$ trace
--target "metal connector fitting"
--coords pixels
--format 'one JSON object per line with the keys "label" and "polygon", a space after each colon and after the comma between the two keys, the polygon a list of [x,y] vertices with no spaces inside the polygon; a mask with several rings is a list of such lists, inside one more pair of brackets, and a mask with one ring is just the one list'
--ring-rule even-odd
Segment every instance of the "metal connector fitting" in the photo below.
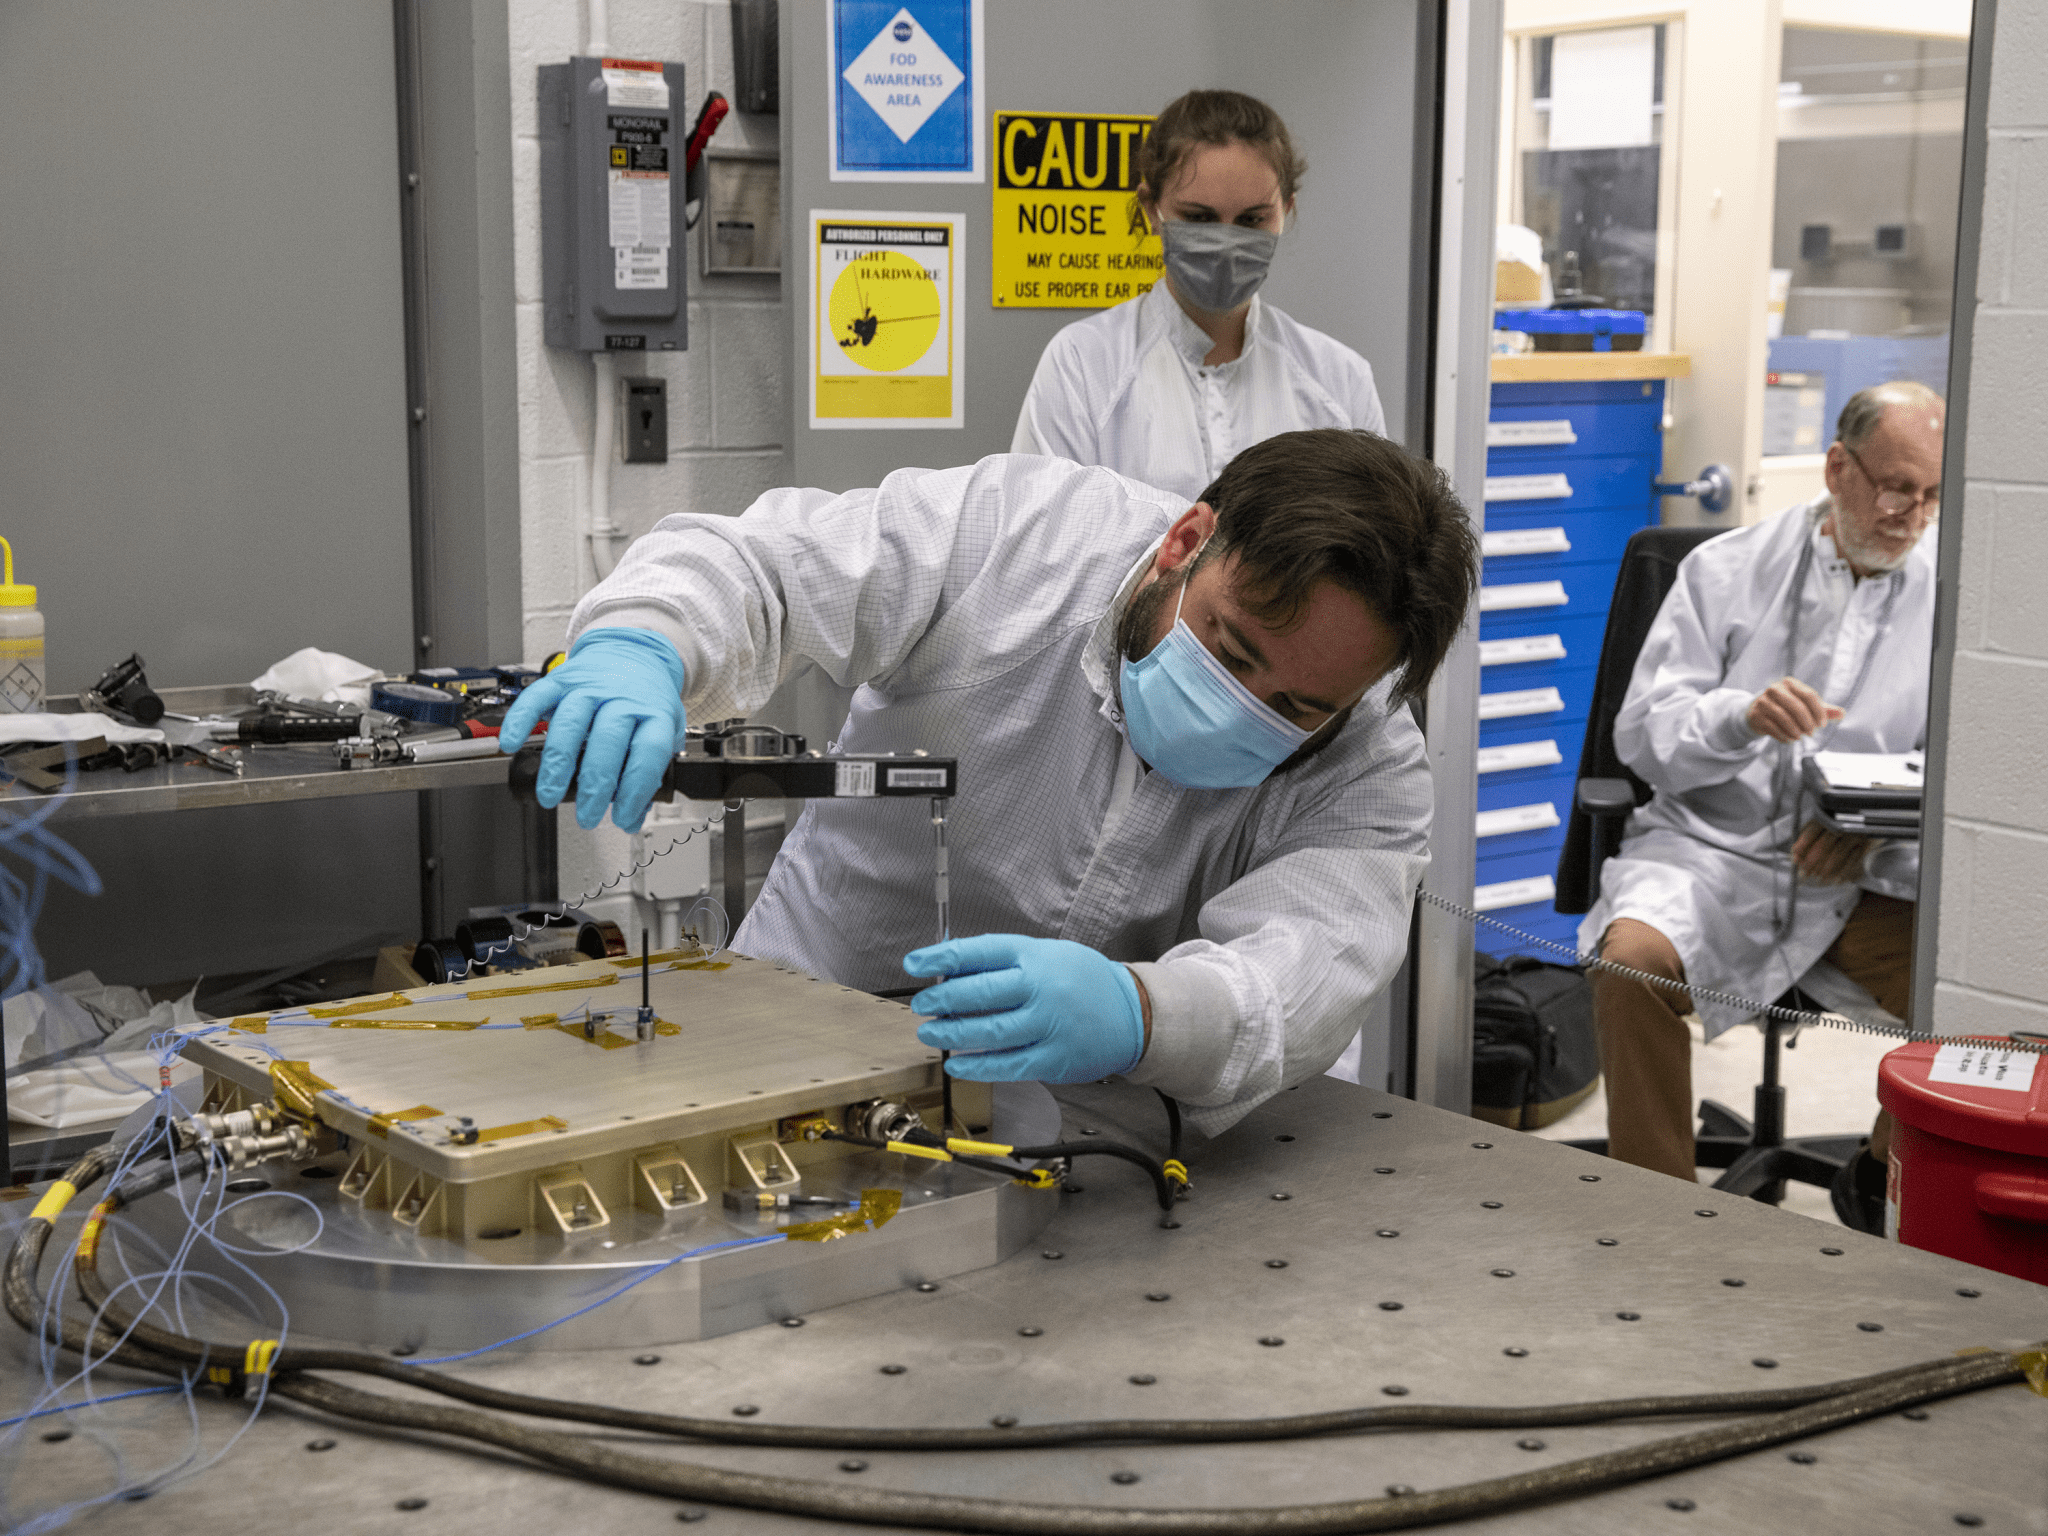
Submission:
{"label": "metal connector fitting", "polygon": [[923,1129],[922,1117],[915,1111],[894,1101],[877,1100],[848,1106],[846,1113],[846,1126],[850,1134],[876,1141],[901,1141],[912,1132]]}

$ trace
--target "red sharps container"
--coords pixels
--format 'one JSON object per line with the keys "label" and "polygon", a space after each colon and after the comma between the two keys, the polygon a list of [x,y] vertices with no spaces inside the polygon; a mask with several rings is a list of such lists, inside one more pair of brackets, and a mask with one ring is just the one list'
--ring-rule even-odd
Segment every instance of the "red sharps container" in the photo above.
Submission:
{"label": "red sharps container", "polygon": [[1878,1098],[1896,1122],[1890,1153],[1886,1213],[1887,1235],[1906,1244],[2039,1283],[2048,1283],[2048,1057],[1999,1039],[1914,1042],[1888,1053],[1880,1064]]}

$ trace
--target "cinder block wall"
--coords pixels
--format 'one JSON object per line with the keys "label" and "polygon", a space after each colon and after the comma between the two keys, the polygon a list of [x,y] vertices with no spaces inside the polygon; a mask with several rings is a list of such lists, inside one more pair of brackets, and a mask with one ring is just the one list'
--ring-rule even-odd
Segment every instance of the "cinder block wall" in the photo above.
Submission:
{"label": "cinder block wall", "polygon": [[1943,1033],[2048,1029],[2048,949],[2039,936],[2048,893],[2048,96],[2039,83],[2048,58],[2048,0],[2001,0],[1996,24],[1965,467],[1964,540],[1949,721],[1934,1028]]}
{"label": "cinder block wall", "polygon": [[[543,345],[536,71],[583,51],[583,7],[579,0],[513,0],[510,9],[525,660],[534,663],[562,646],[569,612],[595,579],[586,538],[593,402],[591,359]],[[630,538],[645,532],[663,516],[683,511],[738,515],[762,492],[786,481],[786,347],[780,283],[773,277],[701,277],[698,234],[692,231],[683,253],[690,291],[688,351],[621,359],[622,371],[661,375],[668,381],[670,459],[665,465],[612,465],[612,517]],[[729,6],[700,0],[610,0],[608,52],[622,56],[684,63],[687,95],[677,114],[685,131],[709,89],[734,97]],[[570,897],[627,866],[627,839],[607,824],[595,834],[582,833],[566,807],[560,816],[561,890]],[[778,119],[729,114],[713,144],[775,150]]]}

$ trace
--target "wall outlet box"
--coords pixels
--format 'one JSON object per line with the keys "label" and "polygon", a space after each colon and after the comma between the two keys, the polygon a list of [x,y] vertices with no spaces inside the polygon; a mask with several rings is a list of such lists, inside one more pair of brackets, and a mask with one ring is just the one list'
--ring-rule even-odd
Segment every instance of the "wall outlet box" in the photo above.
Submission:
{"label": "wall outlet box", "polygon": [[668,458],[666,383],[665,379],[646,377],[622,377],[617,380],[619,394],[618,415],[622,435],[621,452],[623,461],[629,463],[666,463]]}

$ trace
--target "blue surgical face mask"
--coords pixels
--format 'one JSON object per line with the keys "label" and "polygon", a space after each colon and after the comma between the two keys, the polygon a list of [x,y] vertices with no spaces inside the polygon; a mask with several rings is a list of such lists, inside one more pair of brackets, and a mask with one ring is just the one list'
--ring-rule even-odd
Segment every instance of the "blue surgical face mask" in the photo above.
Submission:
{"label": "blue surgical face mask", "polygon": [[1181,620],[1178,600],[1172,630],[1143,658],[1134,662],[1125,657],[1119,670],[1122,705],[1131,747],[1145,762],[1178,786],[1203,789],[1242,788],[1258,785],[1313,734],[1289,722],[1246,689]]}

